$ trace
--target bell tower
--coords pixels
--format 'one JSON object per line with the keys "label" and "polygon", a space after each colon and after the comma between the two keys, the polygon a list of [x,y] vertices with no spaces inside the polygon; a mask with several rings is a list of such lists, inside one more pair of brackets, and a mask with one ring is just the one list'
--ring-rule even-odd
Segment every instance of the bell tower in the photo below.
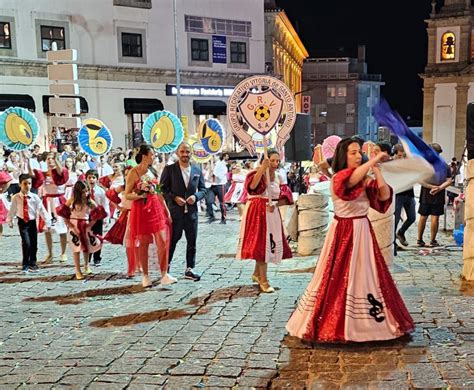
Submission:
{"label": "bell tower", "polygon": [[460,158],[464,147],[466,127],[466,109],[468,101],[474,100],[474,89],[469,86],[474,83],[472,26],[473,10],[470,0],[445,0],[443,6],[437,11],[436,1],[432,1],[432,10],[429,19],[425,21],[427,25],[428,43],[427,63],[424,73],[420,76],[424,79],[423,138],[429,142],[436,142],[442,145],[444,151],[443,156],[448,161],[453,157]]}

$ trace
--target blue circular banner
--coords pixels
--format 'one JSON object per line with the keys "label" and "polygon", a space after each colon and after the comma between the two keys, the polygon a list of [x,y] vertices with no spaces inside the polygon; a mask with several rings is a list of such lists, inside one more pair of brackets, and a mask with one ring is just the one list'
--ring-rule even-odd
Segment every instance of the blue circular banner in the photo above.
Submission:
{"label": "blue circular banner", "polygon": [[0,143],[3,143],[9,150],[22,151],[31,148],[35,142],[39,134],[39,124],[35,116],[29,111],[20,107],[10,107],[3,112],[0,116]]}
{"label": "blue circular banner", "polygon": [[176,115],[168,111],[156,111],[149,115],[144,122],[142,130],[142,134],[145,142],[152,145],[155,150],[161,153],[170,153],[176,150],[181,142],[183,141],[184,135],[183,125]]}

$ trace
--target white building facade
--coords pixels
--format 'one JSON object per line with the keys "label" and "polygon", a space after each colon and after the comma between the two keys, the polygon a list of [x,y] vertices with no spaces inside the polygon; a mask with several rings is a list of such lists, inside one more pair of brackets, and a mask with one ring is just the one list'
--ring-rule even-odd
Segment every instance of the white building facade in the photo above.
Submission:
{"label": "white building facade", "polygon": [[[46,52],[54,41],[61,48],[78,49],[79,89],[81,100],[81,118],[100,118],[110,129],[114,138],[114,146],[130,147],[139,143],[142,124],[148,114],[161,109],[177,113],[173,0],[54,0],[44,1],[22,0],[1,0],[0,8],[0,112],[11,105],[20,105],[33,110],[41,125],[41,145],[48,145],[49,120],[48,87]],[[252,74],[265,73],[264,5],[262,0],[176,0],[177,6],[179,60],[182,86],[181,114],[189,135],[193,135],[199,122],[206,117],[215,116],[226,126],[226,101],[233,87],[244,78]],[[232,149],[233,138],[229,136],[227,148]]]}

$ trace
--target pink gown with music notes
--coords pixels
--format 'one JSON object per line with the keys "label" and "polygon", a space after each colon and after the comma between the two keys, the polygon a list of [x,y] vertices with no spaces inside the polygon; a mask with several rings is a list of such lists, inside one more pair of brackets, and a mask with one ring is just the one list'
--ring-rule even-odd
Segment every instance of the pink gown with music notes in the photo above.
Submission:
{"label": "pink gown with music notes", "polygon": [[285,326],[291,335],[308,341],[321,342],[358,342],[394,339],[414,330],[414,323],[397,289],[378,246],[373,229],[367,217],[369,206],[380,212],[385,212],[390,205],[392,196],[386,201],[380,201],[376,180],[370,180],[349,189],[345,186],[353,171],[352,169],[343,169],[332,178],[331,189],[335,216],[327,234],[313,277],[300,299],[296,309]]}

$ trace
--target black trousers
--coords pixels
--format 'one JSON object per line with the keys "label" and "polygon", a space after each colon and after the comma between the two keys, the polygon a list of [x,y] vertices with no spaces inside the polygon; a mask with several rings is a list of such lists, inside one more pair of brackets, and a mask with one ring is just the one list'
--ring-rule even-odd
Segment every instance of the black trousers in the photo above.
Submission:
{"label": "black trousers", "polygon": [[187,243],[186,250],[186,262],[187,268],[195,268],[196,247],[198,224],[197,216],[193,219],[188,213],[184,213],[184,218],[179,218],[173,219],[171,243],[169,253],[169,264],[171,264],[172,258],[178,242],[182,237],[183,231],[184,230],[185,235]]}
{"label": "black trousers", "polygon": [[221,219],[226,219],[226,207],[224,201],[224,195],[225,185],[212,185],[208,190],[206,197],[207,216],[210,218],[214,218],[214,211],[212,207],[216,196],[218,197],[221,214]]}
{"label": "black trousers", "polygon": [[[92,232],[99,235],[103,236],[103,225],[104,221],[102,220],[97,220],[95,224],[91,227]],[[97,264],[101,262],[101,250],[99,250],[94,253],[89,255],[89,261],[93,258],[94,263]]]}
{"label": "black trousers", "polygon": [[31,220],[27,222],[20,218],[18,218],[18,225],[21,238],[22,242],[22,253],[23,257],[22,264],[23,269],[36,266],[37,260],[37,239],[38,233],[37,229],[36,220]]}

